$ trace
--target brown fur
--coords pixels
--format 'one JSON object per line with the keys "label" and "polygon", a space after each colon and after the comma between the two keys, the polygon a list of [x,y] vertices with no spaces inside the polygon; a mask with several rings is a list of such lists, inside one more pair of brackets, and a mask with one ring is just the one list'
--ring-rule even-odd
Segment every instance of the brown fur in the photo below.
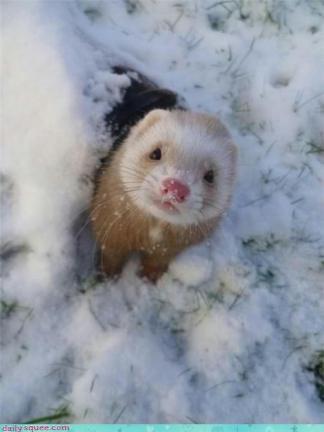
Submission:
{"label": "brown fur", "polygon": [[[127,193],[120,178],[119,166],[128,147],[126,142],[113,156],[110,161],[109,166],[103,169],[95,195],[91,206],[92,224],[95,235],[101,249],[101,257],[100,264],[101,270],[109,276],[118,274],[129,256],[133,251],[139,253],[141,257],[141,275],[153,281],[157,280],[162,273],[166,271],[170,262],[174,257],[188,246],[198,243],[208,236],[217,225],[219,217],[211,219],[198,225],[176,225],[156,218],[137,207]],[[207,130],[222,136],[227,136],[227,130],[217,121],[208,116],[201,114],[192,114],[193,121],[203,123]],[[139,140],[145,131],[149,128],[164,115],[163,111],[157,110],[151,112],[137,127],[132,136],[131,140]],[[141,163],[141,170],[144,174],[150,170],[151,162],[147,161],[144,154]],[[183,113],[175,113],[181,125]],[[231,150],[231,157],[236,158],[235,146]],[[160,237],[152,235],[152,230],[160,232]]]}
{"label": "brown fur", "polygon": [[[141,275],[155,282],[166,270],[170,262],[177,254],[190,245],[196,244],[205,238],[216,225],[216,220],[211,220],[201,226],[177,226],[157,219],[152,216],[145,214],[132,203],[123,189],[119,176],[118,170],[119,160],[121,155],[117,153],[111,164],[104,171],[101,177],[97,192],[92,203],[92,225],[97,241],[101,248],[100,268],[108,276],[113,276],[119,273],[127,259],[132,252],[139,252],[141,256]],[[150,236],[151,229],[161,229],[162,239],[155,239]]]}

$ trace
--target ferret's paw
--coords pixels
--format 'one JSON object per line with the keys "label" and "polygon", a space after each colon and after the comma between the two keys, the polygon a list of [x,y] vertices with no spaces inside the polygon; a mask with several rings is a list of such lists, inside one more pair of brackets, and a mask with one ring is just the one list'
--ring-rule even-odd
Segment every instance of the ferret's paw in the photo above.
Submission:
{"label": "ferret's paw", "polygon": [[164,274],[168,267],[168,263],[161,261],[160,257],[144,256],[146,257],[142,257],[138,274],[141,277],[153,283],[156,283],[159,278]]}
{"label": "ferret's paw", "polygon": [[165,273],[166,269],[167,268],[163,267],[142,266],[139,271],[138,274],[141,278],[146,279],[150,282],[155,284],[161,276]]}
{"label": "ferret's paw", "polygon": [[158,281],[158,279],[162,276],[163,272],[146,272],[142,270],[141,269],[138,273],[138,276],[145,280],[154,284]]}
{"label": "ferret's paw", "polygon": [[100,271],[102,272],[98,273],[98,278],[103,281],[109,279],[115,281],[116,281],[120,278],[121,274],[121,272],[117,272],[111,271],[105,269]]}
{"label": "ferret's paw", "polygon": [[100,267],[99,265],[99,270],[105,279],[118,280],[122,272],[124,262],[120,260],[114,260],[110,257],[105,256],[102,260]]}

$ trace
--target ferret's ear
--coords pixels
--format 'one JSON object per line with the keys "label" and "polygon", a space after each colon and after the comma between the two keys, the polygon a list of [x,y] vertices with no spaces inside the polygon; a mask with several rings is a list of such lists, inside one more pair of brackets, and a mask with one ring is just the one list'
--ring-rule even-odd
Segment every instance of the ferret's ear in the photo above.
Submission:
{"label": "ferret's ear", "polygon": [[233,156],[233,159],[236,160],[238,150],[236,145],[233,141],[231,136],[229,132],[222,122],[216,117],[212,116],[208,114],[197,113],[194,114],[200,123],[204,125],[207,129],[210,134],[216,138],[220,138],[224,142],[225,142],[228,148],[230,156]]}
{"label": "ferret's ear", "polygon": [[149,128],[150,125],[152,125],[158,121],[168,116],[170,112],[168,110],[162,109],[154,109],[148,113],[144,118],[141,123],[145,122]]}
{"label": "ferret's ear", "polygon": [[151,111],[137,124],[136,128],[136,132],[137,136],[141,135],[144,133],[156,123],[169,115],[169,111],[161,109],[155,109]]}
{"label": "ferret's ear", "polygon": [[230,135],[228,131],[218,118],[208,114],[198,113],[193,114],[195,115],[198,121],[199,122],[205,126],[210,134],[220,136],[218,137],[230,138]]}

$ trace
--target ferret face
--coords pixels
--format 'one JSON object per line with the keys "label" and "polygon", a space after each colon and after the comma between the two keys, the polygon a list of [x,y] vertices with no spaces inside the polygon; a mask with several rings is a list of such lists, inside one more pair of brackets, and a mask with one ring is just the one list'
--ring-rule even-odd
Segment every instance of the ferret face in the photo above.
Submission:
{"label": "ferret face", "polygon": [[236,149],[225,127],[215,118],[202,114],[178,111],[153,110],[145,118],[134,127],[124,144],[120,164],[120,175],[124,189],[136,206],[146,213],[162,221],[178,225],[186,225],[199,224],[218,217],[226,210],[232,190],[235,174]]}

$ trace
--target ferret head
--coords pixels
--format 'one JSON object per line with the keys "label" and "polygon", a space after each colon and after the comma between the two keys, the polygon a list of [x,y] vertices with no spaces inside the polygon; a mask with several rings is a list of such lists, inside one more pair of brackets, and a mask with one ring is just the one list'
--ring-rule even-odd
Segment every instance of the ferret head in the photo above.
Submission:
{"label": "ferret head", "polygon": [[153,110],[131,130],[130,134],[124,143],[120,161],[120,175],[124,190],[130,197],[134,204],[145,212],[163,221],[179,225],[199,224],[220,216],[227,208],[231,194],[235,175],[236,149],[225,127],[215,118],[208,115],[181,111]]}

